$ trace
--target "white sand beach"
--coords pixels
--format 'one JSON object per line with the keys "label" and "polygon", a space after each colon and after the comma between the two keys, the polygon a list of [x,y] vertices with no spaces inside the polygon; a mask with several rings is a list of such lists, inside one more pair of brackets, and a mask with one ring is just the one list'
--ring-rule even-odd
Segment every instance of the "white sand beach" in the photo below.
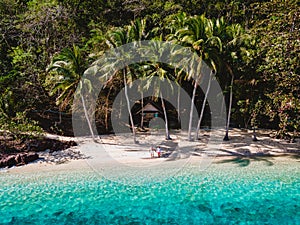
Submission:
{"label": "white sand beach", "polygon": [[[175,132],[171,133],[172,140],[166,142],[162,133],[153,134],[140,134],[136,137],[139,143],[134,144],[131,136],[121,135],[101,135],[95,144],[90,138],[74,138],[57,136],[49,134],[47,137],[63,140],[75,140],[79,145],[66,150],[52,153],[44,152],[39,153],[41,159],[24,166],[1,169],[1,172],[17,173],[21,173],[43,171],[86,170],[95,169],[99,164],[102,167],[109,166],[113,167],[121,165],[132,167],[153,167],[157,166],[161,167],[165,164],[176,166],[184,165],[187,162],[194,164],[200,161],[210,163],[232,158],[242,158],[246,157],[250,158],[264,157],[268,157],[272,160],[299,161],[300,147],[299,139],[294,143],[290,143],[284,140],[280,140],[270,137],[270,131],[261,130],[257,132],[258,142],[252,141],[252,132],[247,130],[234,129],[230,131],[230,141],[224,143],[221,139],[213,143],[214,149],[211,148],[212,144],[210,139],[213,133],[208,131],[202,131],[200,137],[199,141],[188,142],[184,133]],[[154,158],[151,158],[150,149],[159,145],[162,150],[162,157],[158,159],[157,152],[154,153]]]}

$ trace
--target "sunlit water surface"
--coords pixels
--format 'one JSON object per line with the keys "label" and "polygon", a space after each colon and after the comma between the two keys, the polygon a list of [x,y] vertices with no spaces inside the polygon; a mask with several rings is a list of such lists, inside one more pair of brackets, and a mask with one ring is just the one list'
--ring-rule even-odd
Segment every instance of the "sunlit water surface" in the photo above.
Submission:
{"label": "sunlit water surface", "polygon": [[93,170],[60,172],[44,172],[16,174],[0,172],[0,224],[136,224],[300,224],[300,177],[299,162],[295,161],[289,162],[279,161],[272,164],[261,161],[253,161],[247,166],[238,161],[222,163],[213,163],[206,171],[201,171],[196,167],[186,167],[173,177],[157,182],[151,182],[140,185],[134,185],[134,181],[129,185],[111,181],[104,178]]}

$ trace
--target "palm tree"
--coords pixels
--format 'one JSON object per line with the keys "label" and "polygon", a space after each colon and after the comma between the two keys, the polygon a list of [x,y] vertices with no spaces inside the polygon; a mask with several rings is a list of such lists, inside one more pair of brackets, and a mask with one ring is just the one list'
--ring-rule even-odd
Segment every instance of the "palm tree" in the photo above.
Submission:
{"label": "palm tree", "polygon": [[[118,29],[109,30],[107,35],[106,44],[111,48],[116,48],[131,42],[130,38],[129,33],[126,29],[122,28],[116,28]],[[122,73],[124,86],[125,92],[125,96],[127,104],[128,113],[129,113],[130,122],[130,126],[132,130],[133,135],[134,143],[136,143],[136,133],[131,110],[130,105],[130,101],[128,95],[128,82],[132,82],[132,74],[130,70],[128,65],[126,65],[120,72]],[[108,74],[103,75],[107,77]],[[111,66],[113,65],[109,65],[107,66]]]}
{"label": "palm tree", "polygon": [[215,71],[211,71],[211,72],[208,79],[208,83],[204,99],[203,101],[201,110],[197,126],[195,136],[195,140],[198,140],[199,138],[199,133],[200,127],[202,120],[203,116],[206,103],[209,91],[210,91],[210,87],[213,74],[214,76]]}
{"label": "palm tree", "polygon": [[210,89],[211,82],[213,78],[217,71],[217,67],[219,67],[221,63],[220,54],[222,50],[222,42],[220,38],[214,35],[215,24],[219,24],[219,19],[217,19],[215,23],[213,20],[207,20],[206,27],[206,35],[208,39],[207,41],[208,43],[207,47],[205,49],[205,54],[204,52],[205,57],[204,59],[211,69],[211,71],[209,75],[208,76],[208,84],[205,95],[202,105],[199,118],[197,125],[195,137],[195,141],[199,139],[199,133],[200,127],[203,117],[207,99]]}
{"label": "palm tree", "polygon": [[[75,92],[78,87],[80,91],[84,87],[88,87],[88,92],[91,92],[92,86],[89,80],[85,79],[83,80],[81,79],[84,72],[87,67],[87,64],[83,57],[82,52],[78,46],[73,45],[72,49],[66,48],[62,50],[60,54],[56,55],[47,69],[47,72],[55,71],[57,73],[51,73],[49,80],[52,85],[50,88],[50,95],[53,95],[59,93],[56,99],[56,104],[60,106],[60,110],[64,110],[70,105],[73,100]],[[93,140],[95,140],[95,136],[93,131],[89,117],[84,99],[84,97],[80,92],[80,98],[82,102],[83,107],[85,116],[92,136]]]}
{"label": "palm tree", "polygon": [[[161,63],[157,62],[148,62],[146,81],[147,84],[144,86],[149,89],[150,85],[150,83],[153,88],[154,86],[153,93],[153,99],[157,99],[159,97],[161,102],[162,110],[163,108],[165,127],[165,132],[166,140],[171,140],[168,124],[168,118],[163,95],[161,88],[161,83],[165,81],[169,81],[170,77],[170,76],[167,71]],[[157,79],[154,78],[159,78]]]}
{"label": "palm tree", "polygon": [[190,17],[185,23],[186,27],[178,30],[176,36],[178,36],[181,44],[191,48],[195,52],[196,52],[200,60],[199,64],[196,71],[190,71],[191,75],[187,79],[194,78],[194,83],[192,95],[192,99],[190,113],[188,133],[188,139],[192,140],[191,136],[192,126],[192,118],[195,99],[197,89],[202,76],[201,72],[202,60],[207,61],[213,61],[213,55],[217,55],[215,54],[222,49],[222,45],[221,40],[217,37],[213,35],[212,28],[212,21],[208,19],[203,15],[199,16]]}
{"label": "palm tree", "polygon": [[233,89],[234,75],[231,68],[227,63],[226,66],[226,67],[228,71],[231,76],[230,89],[229,99],[229,103],[227,117],[226,126],[225,128],[226,132],[225,130],[225,135],[223,139],[225,141],[229,141],[229,129],[231,114],[232,105],[233,97]]}
{"label": "palm tree", "polygon": [[183,12],[181,12],[177,14],[173,14],[166,18],[166,22],[165,22],[168,33],[166,36],[166,40],[178,44],[182,43],[181,42],[181,40],[177,32],[179,30],[185,28],[189,17]]}
{"label": "palm tree", "polygon": [[128,27],[127,25],[128,34],[127,34],[130,41],[136,41],[147,40],[150,34],[151,33],[147,32],[147,24],[145,19],[137,19],[133,21],[131,21],[131,23]]}
{"label": "palm tree", "polygon": [[147,68],[147,63],[140,63],[142,64],[137,64],[134,69],[134,73],[135,73],[137,78],[140,81],[138,86],[138,90],[140,93],[141,99],[140,97],[141,113],[141,117],[140,128],[143,129],[144,123],[144,102],[144,91],[148,89],[146,88],[149,87],[149,83],[147,81],[147,71],[144,69]]}
{"label": "palm tree", "polygon": [[171,140],[171,138],[169,132],[168,121],[166,109],[163,96],[161,91],[160,93],[160,97],[163,110],[164,114],[165,122],[166,138],[166,140]]}
{"label": "palm tree", "polygon": [[[169,55],[169,51],[170,49],[163,46],[163,42],[161,40],[162,37],[160,37],[160,41],[154,41],[148,46],[148,50],[147,54],[150,59],[151,57],[151,62],[145,63],[144,70],[146,81],[145,88],[149,88],[150,84],[154,87],[153,94],[154,98],[160,97],[161,103],[162,108],[164,113],[165,131],[165,135],[167,140],[171,139],[169,131],[168,122],[167,112],[164,98],[163,93],[161,87],[162,82],[167,82],[172,91],[174,88],[171,81],[175,81],[174,70],[171,66],[159,62],[159,59],[163,58],[164,55]],[[153,79],[157,77],[159,79]]]}
{"label": "palm tree", "polygon": [[[166,27],[168,31],[168,33],[166,36],[166,40],[176,44],[181,44],[181,41],[177,31],[184,28],[185,27],[188,20],[188,16],[184,12],[180,12],[180,13],[170,15],[170,16],[166,18]],[[180,121],[180,97],[181,87],[180,85],[185,78],[185,74],[183,70],[183,68],[176,68],[175,67],[174,72],[176,75],[176,81],[175,79],[178,88],[177,95],[177,111],[178,115],[177,120]]]}
{"label": "palm tree", "polygon": [[[146,38],[148,34],[146,31],[146,20],[136,20],[131,22],[131,25],[129,25],[124,28],[115,28],[111,30],[108,31],[106,40],[106,44],[111,48],[116,48],[134,41],[140,41]],[[130,106],[130,102],[128,94],[128,85],[131,85],[133,80],[136,78],[134,73],[134,69],[135,65],[124,65],[124,67],[121,71],[123,78],[125,92],[125,96],[131,124],[130,126],[132,130],[134,142],[136,143],[136,132],[135,128],[132,114]]]}
{"label": "palm tree", "polygon": [[58,97],[56,98],[56,102],[63,111],[69,106],[72,101],[75,91],[86,68],[86,63],[83,58],[81,51],[78,46],[73,45],[73,49],[67,48],[63,49],[58,55],[54,56],[51,63],[47,69],[47,72],[55,71],[56,73],[52,73],[48,78],[50,89],[50,95],[53,95],[59,93]]}
{"label": "palm tree", "polygon": [[233,70],[232,66],[229,64],[238,59],[238,53],[243,51],[247,51],[244,45],[250,37],[245,33],[240,24],[233,24],[226,27],[224,21],[220,21],[219,26],[216,26],[216,31],[222,40],[223,44],[223,50],[221,55],[222,57],[222,62],[226,70],[229,74],[231,78],[230,81],[229,102],[227,114],[227,121],[226,123],[224,141],[229,141],[229,129],[231,114],[233,98],[233,88],[235,76]]}

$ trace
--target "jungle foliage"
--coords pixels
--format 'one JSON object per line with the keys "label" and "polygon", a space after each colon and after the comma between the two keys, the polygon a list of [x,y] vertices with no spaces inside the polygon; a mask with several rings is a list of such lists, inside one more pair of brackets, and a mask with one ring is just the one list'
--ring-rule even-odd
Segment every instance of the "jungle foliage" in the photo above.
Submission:
{"label": "jungle foliage", "polygon": [[[22,125],[22,133],[27,126],[29,130],[40,130],[33,119],[40,120],[36,115],[48,111],[58,111],[60,116],[71,112],[73,95],[83,73],[92,63],[108,49],[112,47],[109,43],[118,45],[137,40],[147,40],[154,39],[175,42],[190,48],[206,61],[216,72],[226,97],[227,108],[231,110],[231,121],[235,126],[250,128],[256,127],[278,129],[278,137],[291,137],[300,131],[300,23],[299,2],[295,0],[266,0],[262,1],[254,0],[169,0],[165,1],[127,0],[0,0],[0,130],[10,130],[14,132]],[[125,79],[121,71],[106,84],[98,99],[97,120],[101,134],[111,132],[109,121],[112,102],[119,91],[137,77],[135,72]],[[180,82],[192,97],[193,83],[162,64],[161,69],[170,72],[174,80]],[[59,132],[68,125],[61,122],[47,126],[55,132]],[[201,98],[195,99],[195,104],[200,112],[204,95],[200,93]],[[198,33],[203,19],[204,33]],[[125,35],[124,40],[120,39],[121,34]],[[45,127],[41,119],[40,126]],[[207,41],[213,38],[215,42]],[[211,33],[206,33],[209,28]]]}

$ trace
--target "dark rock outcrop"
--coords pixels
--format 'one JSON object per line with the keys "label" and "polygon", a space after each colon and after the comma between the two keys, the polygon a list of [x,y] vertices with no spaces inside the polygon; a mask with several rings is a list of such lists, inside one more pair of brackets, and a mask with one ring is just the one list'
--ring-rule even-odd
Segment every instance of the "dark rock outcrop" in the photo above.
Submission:
{"label": "dark rock outcrop", "polygon": [[40,156],[36,153],[18,153],[20,154],[10,155],[4,155],[0,156],[0,168],[3,167],[9,167],[22,165],[27,164],[38,159],[39,157]]}

